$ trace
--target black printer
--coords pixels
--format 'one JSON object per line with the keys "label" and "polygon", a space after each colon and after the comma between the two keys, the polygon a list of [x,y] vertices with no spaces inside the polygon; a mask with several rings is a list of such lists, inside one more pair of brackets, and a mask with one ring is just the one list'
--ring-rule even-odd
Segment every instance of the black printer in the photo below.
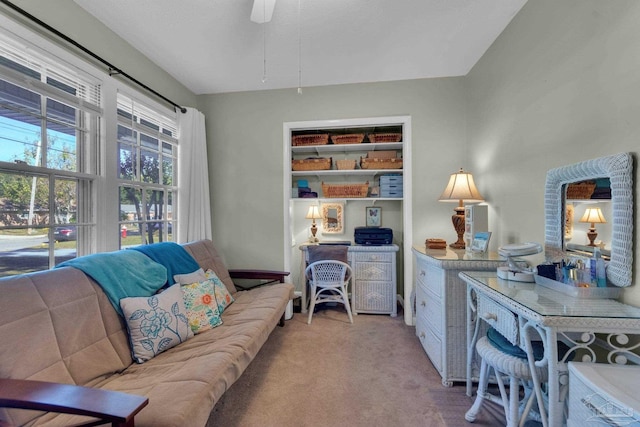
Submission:
{"label": "black printer", "polygon": [[356,244],[369,245],[387,245],[392,244],[393,236],[393,232],[391,228],[373,227],[356,227],[354,233],[354,240]]}

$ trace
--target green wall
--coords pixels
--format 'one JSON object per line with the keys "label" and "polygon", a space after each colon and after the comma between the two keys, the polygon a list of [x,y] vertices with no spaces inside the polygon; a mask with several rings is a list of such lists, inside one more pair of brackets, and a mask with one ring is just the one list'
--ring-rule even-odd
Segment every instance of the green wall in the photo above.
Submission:
{"label": "green wall", "polygon": [[[491,247],[512,242],[544,239],[544,181],[549,168],[625,151],[636,152],[640,133],[640,73],[640,3],[634,0],[604,2],[597,0],[539,0],[529,1],[466,77],[312,88],[305,88],[300,96],[295,89],[199,96],[199,105],[208,118],[215,238],[238,267],[257,262],[272,266],[281,264],[282,230],[282,122],[290,121],[411,114],[413,126],[413,242],[421,245],[426,237],[454,238],[449,220],[450,206],[436,202],[449,174],[461,166],[473,172],[478,186],[490,205],[490,227],[494,234]],[[625,301],[640,305],[640,292],[634,287],[626,290]]]}
{"label": "green wall", "polygon": [[403,237],[418,242],[435,235],[452,240],[456,237],[451,224],[452,205],[435,202],[444,188],[450,174],[466,164],[463,78],[442,78],[385,83],[346,85],[305,89],[299,95],[296,89],[218,94],[199,97],[199,107],[206,114],[211,182],[214,239],[234,267],[278,268],[283,265],[283,231],[284,199],[283,176],[283,122],[405,115],[412,116],[412,157],[413,177],[413,236]]}
{"label": "green wall", "polygon": [[[544,240],[544,181],[548,169],[589,159],[624,152],[633,152],[637,160],[640,136],[640,2],[633,0],[530,0],[465,79],[465,92],[467,96],[467,142],[473,165],[490,206],[490,225],[500,243]],[[635,285],[625,291],[625,300],[640,306],[640,290]],[[639,278],[636,266],[633,279]]]}

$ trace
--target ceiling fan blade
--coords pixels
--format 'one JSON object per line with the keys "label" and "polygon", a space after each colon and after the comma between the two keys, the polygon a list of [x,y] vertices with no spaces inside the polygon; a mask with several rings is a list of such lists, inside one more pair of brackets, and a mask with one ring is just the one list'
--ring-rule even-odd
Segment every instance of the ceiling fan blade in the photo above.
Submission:
{"label": "ceiling fan blade", "polygon": [[253,6],[250,19],[253,22],[261,24],[271,21],[275,5],[276,0],[254,0]]}

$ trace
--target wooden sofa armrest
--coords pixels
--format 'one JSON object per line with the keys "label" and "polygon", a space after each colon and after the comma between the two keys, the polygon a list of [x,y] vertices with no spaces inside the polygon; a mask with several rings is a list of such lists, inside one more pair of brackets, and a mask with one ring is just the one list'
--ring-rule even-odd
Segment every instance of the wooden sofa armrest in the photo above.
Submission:
{"label": "wooden sofa armrest", "polygon": [[[15,408],[80,415],[94,417],[109,422],[115,427],[134,427],[134,416],[148,404],[148,398],[141,396],[120,392],[66,384],[27,380],[9,379],[0,379],[0,407]],[[90,425],[98,425],[94,423]]]}
{"label": "wooden sofa armrest", "polygon": [[266,283],[271,283],[275,282],[284,283],[284,278],[290,274],[290,272],[278,271],[264,270],[231,269],[233,270],[229,270],[230,277],[233,279],[246,279],[265,280],[269,281]]}
{"label": "wooden sofa armrest", "polygon": [[[235,287],[240,290],[247,290],[258,287],[275,283],[284,283],[285,276],[289,276],[290,272],[281,271],[265,270],[232,269],[233,270],[228,270],[231,279],[239,279],[258,280],[259,284],[253,284],[249,286],[240,285],[234,281]],[[282,313],[282,316],[279,322],[279,326],[283,327],[285,324],[285,313]]]}
{"label": "wooden sofa armrest", "polygon": [[[258,287],[275,283],[284,283],[284,278],[291,273],[282,271],[262,270],[234,269],[229,270],[229,274],[234,283],[235,287],[240,290],[247,290]],[[246,285],[237,283],[235,279],[239,279],[254,280],[259,282]]]}

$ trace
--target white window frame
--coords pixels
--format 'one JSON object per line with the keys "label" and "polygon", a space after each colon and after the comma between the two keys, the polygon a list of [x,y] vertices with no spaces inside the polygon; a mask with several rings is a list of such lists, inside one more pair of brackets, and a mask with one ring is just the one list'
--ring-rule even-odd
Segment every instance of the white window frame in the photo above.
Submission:
{"label": "white window frame", "polygon": [[[157,124],[161,127],[160,131],[147,127],[138,120],[130,120],[118,115],[118,124],[134,130],[137,134],[137,138],[133,146],[138,164],[135,169],[138,173],[133,180],[118,178],[118,187],[126,187],[141,191],[141,198],[142,218],[120,220],[119,228],[124,237],[123,230],[139,227],[141,231],[141,244],[153,243],[156,241],[149,241],[145,235],[148,226],[162,225],[163,235],[159,237],[159,241],[176,241],[177,226],[176,221],[178,185],[178,148],[179,142],[178,135],[177,112],[156,106],[150,106],[149,102],[142,101],[128,91],[120,90],[118,94],[118,109],[122,109],[131,115]],[[160,157],[160,169],[164,159],[169,158],[172,163],[172,184],[167,184],[160,182],[145,182],[139,174],[141,170],[139,162],[142,157],[140,152],[143,148],[139,138],[141,134],[151,136],[159,141],[158,153]],[[148,191],[157,191],[163,194],[163,218],[149,218],[148,206],[146,196]],[[162,148],[163,142],[172,145],[172,153],[168,155],[164,153]],[[173,136],[168,135],[161,130],[169,130]],[[171,198],[172,204],[167,203]]]}
{"label": "white window frame", "polygon": [[[22,40],[44,54],[58,58],[64,63],[91,76],[102,82],[102,91],[101,100],[102,118],[99,131],[99,140],[92,160],[97,164],[95,174],[79,175],[90,180],[91,184],[92,198],[88,203],[92,206],[84,208],[93,209],[95,229],[93,235],[82,252],[78,251],[77,256],[99,252],[113,251],[119,249],[120,240],[119,225],[120,214],[118,201],[119,197],[117,126],[117,94],[121,92],[129,94],[144,104],[168,117],[173,117],[177,119],[175,111],[140,92],[135,88],[109,75],[107,70],[98,67],[68,50],[6,16],[0,15],[0,29],[18,39]],[[172,210],[175,232],[177,228],[175,223],[178,213],[178,190],[176,181],[173,186],[173,197]],[[176,169],[174,173],[176,180],[178,174]]]}

